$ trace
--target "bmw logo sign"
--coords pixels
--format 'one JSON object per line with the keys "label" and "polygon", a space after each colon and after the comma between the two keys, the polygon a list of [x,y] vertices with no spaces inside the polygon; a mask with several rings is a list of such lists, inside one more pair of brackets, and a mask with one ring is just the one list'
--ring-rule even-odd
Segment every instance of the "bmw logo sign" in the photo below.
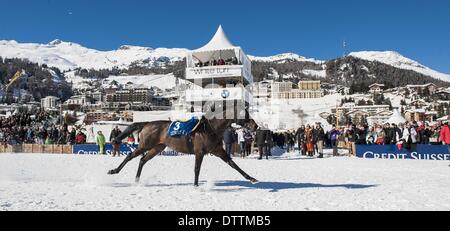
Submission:
{"label": "bmw logo sign", "polygon": [[223,90],[221,96],[225,99],[229,97],[230,95],[230,91],[226,90]]}

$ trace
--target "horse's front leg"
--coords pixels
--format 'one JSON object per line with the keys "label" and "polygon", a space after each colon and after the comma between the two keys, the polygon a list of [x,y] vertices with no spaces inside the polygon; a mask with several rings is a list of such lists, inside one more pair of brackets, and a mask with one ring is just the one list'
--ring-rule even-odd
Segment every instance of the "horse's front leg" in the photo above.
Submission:
{"label": "horse's front leg", "polygon": [[146,155],[141,158],[137,172],[136,176],[135,181],[137,184],[140,180],[142,170],[145,164],[163,151],[166,147],[166,145],[162,144],[160,144],[158,145],[149,151],[148,152]]}
{"label": "horse's front leg", "polygon": [[128,162],[137,157],[145,153],[147,149],[139,148],[132,153],[128,155],[125,159],[120,165],[118,168],[111,170],[107,173],[110,175],[118,174]]}
{"label": "horse's front leg", "polygon": [[212,154],[220,158],[234,169],[240,173],[243,177],[253,183],[258,183],[258,180],[250,176],[245,172],[228,156],[223,148],[224,147],[217,147],[215,151]]}

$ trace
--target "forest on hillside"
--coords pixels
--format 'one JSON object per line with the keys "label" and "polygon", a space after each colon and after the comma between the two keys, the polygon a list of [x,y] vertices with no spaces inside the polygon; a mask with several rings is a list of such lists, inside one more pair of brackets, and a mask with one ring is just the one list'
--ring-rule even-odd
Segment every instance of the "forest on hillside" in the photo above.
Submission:
{"label": "forest on hillside", "polygon": [[10,92],[19,89],[27,91],[37,101],[47,96],[55,96],[63,99],[64,100],[70,98],[72,94],[72,88],[65,80],[64,76],[58,68],[51,67],[51,69],[45,65],[40,65],[27,60],[12,58],[14,59],[9,59],[0,57],[0,83],[2,87],[2,93],[6,95],[5,88],[17,71],[25,70],[26,75],[19,79],[11,85]]}
{"label": "forest on hillside", "polygon": [[[305,61],[289,60],[290,59],[274,62],[252,61],[252,73],[256,82],[264,80],[289,81],[296,83],[301,80],[320,80],[325,83],[337,84],[351,88],[349,93],[354,93],[367,92],[370,85],[374,83],[379,83],[384,84],[388,88],[402,87],[411,84],[419,84],[434,83],[439,86],[449,87],[450,83],[445,82],[410,70],[400,69],[383,63],[364,60],[350,56],[321,63],[317,63]],[[15,59],[7,59],[6,64],[3,58],[0,62],[0,82],[3,83],[15,73],[15,71],[21,68],[26,69],[31,74],[26,89],[30,89],[37,98],[48,95],[69,95],[68,84],[64,81],[57,83],[51,80],[52,76],[48,69],[52,70],[64,80],[64,75],[56,68],[48,68],[44,65],[40,66],[26,61]],[[116,76],[123,75],[135,75],[168,74],[173,73],[176,77],[185,79],[185,61],[178,61],[176,62],[168,62],[161,66],[144,65],[137,63],[132,64],[129,68],[123,69],[116,68],[95,70],[79,68],[75,70],[75,75],[85,78],[103,79],[112,75]],[[304,73],[311,70],[314,71],[326,71],[326,77],[312,76]]]}

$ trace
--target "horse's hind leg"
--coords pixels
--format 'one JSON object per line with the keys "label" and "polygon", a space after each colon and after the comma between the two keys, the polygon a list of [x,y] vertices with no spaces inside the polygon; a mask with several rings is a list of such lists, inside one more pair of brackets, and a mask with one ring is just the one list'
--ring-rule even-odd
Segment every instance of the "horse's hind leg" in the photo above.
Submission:
{"label": "horse's hind leg", "polygon": [[225,151],[222,147],[220,147],[216,149],[212,154],[220,158],[234,169],[238,171],[244,178],[252,182],[253,183],[257,183],[258,181],[254,178],[250,176],[245,172],[228,156]]}
{"label": "horse's hind leg", "polygon": [[197,154],[196,154],[195,171],[195,179],[194,186],[197,187],[199,186],[199,176],[201,168],[202,163],[203,161],[204,155],[203,153],[199,153]]}
{"label": "horse's hind leg", "polygon": [[124,161],[120,164],[118,168],[111,170],[107,173],[110,175],[118,174],[127,163],[133,159],[146,152],[146,149],[142,148],[138,148],[132,153],[126,157]]}
{"label": "horse's hind leg", "polygon": [[166,145],[162,144],[159,144],[148,152],[145,156],[142,157],[140,161],[139,166],[136,177],[136,182],[139,182],[143,167],[148,161],[152,159],[160,153],[166,148]]}

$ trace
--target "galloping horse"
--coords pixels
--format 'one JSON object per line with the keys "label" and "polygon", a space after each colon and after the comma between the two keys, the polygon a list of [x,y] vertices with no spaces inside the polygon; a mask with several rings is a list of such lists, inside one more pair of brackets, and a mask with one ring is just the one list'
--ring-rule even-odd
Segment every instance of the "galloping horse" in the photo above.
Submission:
{"label": "galloping horse", "polygon": [[253,130],[258,128],[254,120],[240,120],[214,119],[208,120],[203,116],[197,129],[192,133],[190,137],[184,136],[175,138],[168,135],[168,130],[172,122],[170,121],[160,121],[144,123],[136,123],[131,125],[120,135],[115,140],[120,141],[134,132],[140,132],[139,137],[139,147],[123,161],[117,169],[109,170],[108,175],[118,174],[129,161],[141,155],[142,155],[136,177],[136,182],[139,182],[143,166],[150,160],[156,156],[168,147],[180,153],[191,154],[195,154],[195,180],[194,185],[198,188],[199,176],[203,159],[206,154],[211,154],[221,159],[235,169],[245,178],[253,183],[258,183],[256,179],[250,176],[237,166],[237,165],[225,152],[222,141],[224,130],[236,122]]}

